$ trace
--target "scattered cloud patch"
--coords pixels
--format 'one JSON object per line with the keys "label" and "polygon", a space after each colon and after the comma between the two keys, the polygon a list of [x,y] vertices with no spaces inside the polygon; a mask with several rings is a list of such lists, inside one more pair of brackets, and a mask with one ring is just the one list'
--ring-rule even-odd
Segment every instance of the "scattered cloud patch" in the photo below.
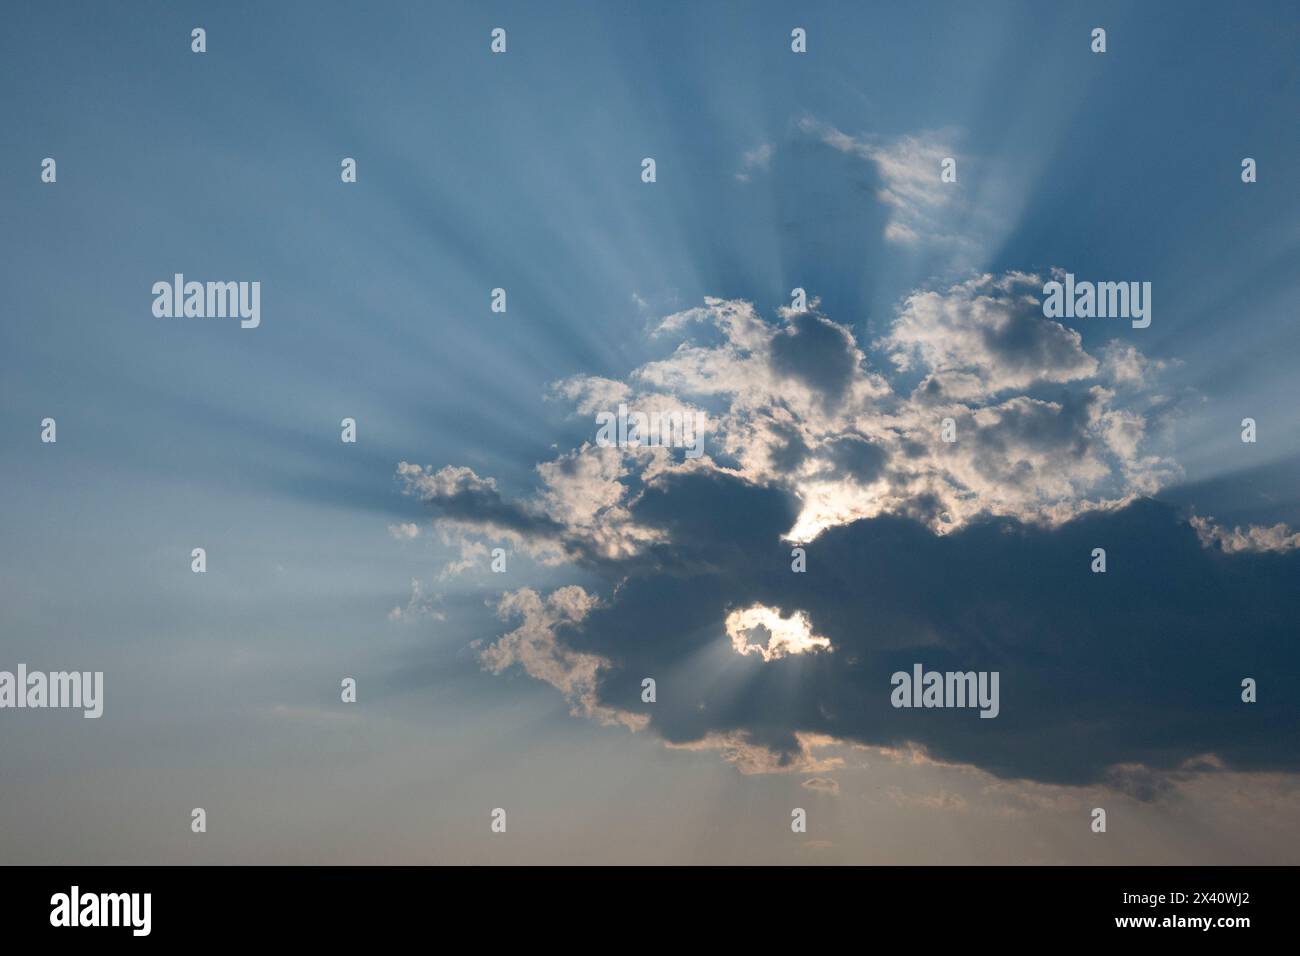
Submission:
{"label": "scattered cloud patch", "polygon": [[743,153],[741,160],[741,169],[734,175],[739,182],[749,182],[755,173],[765,171],[769,168],[774,149],[773,145],[769,143],[763,143]]}
{"label": "scattered cloud patch", "polygon": [[410,582],[411,593],[406,606],[395,606],[388,612],[388,620],[395,622],[404,622],[426,617],[440,621],[445,619],[443,613],[436,608],[438,597],[426,593],[420,581],[413,577]]}
{"label": "scattered cloud patch", "polygon": [[1230,530],[1217,525],[1212,518],[1192,516],[1190,521],[1204,545],[1230,554],[1245,552],[1285,552],[1300,548],[1300,532],[1294,532],[1287,525],[1280,523],[1268,527],[1255,525],[1245,527],[1237,526]]}

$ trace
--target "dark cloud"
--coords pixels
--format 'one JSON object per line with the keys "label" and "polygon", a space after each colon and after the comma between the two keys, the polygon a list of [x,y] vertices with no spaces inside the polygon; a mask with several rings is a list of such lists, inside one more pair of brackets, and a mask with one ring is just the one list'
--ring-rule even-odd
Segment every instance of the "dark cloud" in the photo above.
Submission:
{"label": "dark cloud", "polygon": [[777,420],[768,416],[763,421],[771,440],[769,452],[771,467],[783,473],[791,473],[797,470],[809,455],[810,450],[799,430],[792,422]]}
{"label": "dark cloud", "polygon": [[[712,733],[742,732],[792,762],[799,750],[795,732],[813,732],[873,745],[922,744],[936,759],[972,764],[1002,777],[1066,784],[1108,783],[1144,799],[1162,792],[1151,772],[1178,769],[1200,755],[1215,754],[1229,770],[1300,770],[1300,644],[1300,553],[1228,555],[1201,547],[1195,531],[1174,507],[1146,498],[1118,511],[1092,512],[1050,530],[1003,518],[978,521],[942,537],[905,517],[880,517],[830,529],[808,546],[808,572],[791,573],[790,545],[778,541],[796,505],[785,494],[714,474],[681,475],[648,492],[635,506],[636,518],[669,531],[673,543],[656,546],[630,564],[609,564],[598,569],[625,580],[611,599],[561,635],[567,646],[608,659],[597,689],[602,705],[650,714],[653,729],[673,743],[697,741]],[[981,720],[975,710],[893,709],[889,676],[916,663],[935,670],[999,670],[1001,715]],[[769,661],[734,653],[723,632],[726,613],[755,603],[807,613],[815,633],[831,639],[834,652],[796,655]],[[658,680],[658,703],[640,704],[640,680],[648,675]],[[1243,704],[1239,685],[1246,676],[1259,681],[1259,703]],[[1091,551],[1106,548],[1108,572],[1091,573]]]}
{"label": "dark cloud", "polygon": [[974,448],[972,463],[980,475],[1005,487],[1032,486],[1039,478],[1038,456],[1048,455],[1065,466],[1062,470],[1074,470],[1077,462],[1096,450],[1099,443],[1086,427],[1100,402],[1097,393],[1062,392],[1049,401],[1017,397],[987,413],[983,427],[961,428],[967,417],[963,415],[958,423],[962,433],[967,434]]}
{"label": "dark cloud", "polygon": [[1030,376],[1044,369],[1069,368],[1078,363],[1080,358],[1079,337],[1074,331],[1058,323],[1045,320],[1039,303],[1035,300],[1021,300],[1017,303],[1018,308],[1008,309],[1004,320],[995,324],[979,325],[977,329],[983,349],[994,358],[997,366]]}
{"label": "dark cloud", "polygon": [[831,403],[836,403],[843,397],[852,380],[858,364],[858,358],[852,335],[849,331],[825,318],[809,313],[801,313],[791,317],[787,329],[773,337],[771,344],[771,364],[777,373],[795,380],[821,394]]}
{"label": "dark cloud", "polygon": [[880,445],[856,436],[847,436],[828,443],[824,448],[831,465],[827,477],[851,478],[864,485],[871,483],[882,474],[888,458],[887,453]]}

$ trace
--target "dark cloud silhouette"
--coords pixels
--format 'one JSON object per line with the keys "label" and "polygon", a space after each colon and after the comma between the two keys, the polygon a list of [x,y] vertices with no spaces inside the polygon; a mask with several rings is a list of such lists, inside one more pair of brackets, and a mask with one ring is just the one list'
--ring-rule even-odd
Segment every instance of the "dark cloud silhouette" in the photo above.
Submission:
{"label": "dark cloud silhouette", "polygon": [[790,317],[788,328],[773,337],[771,345],[771,360],[774,370],[779,374],[796,380],[823,395],[827,402],[836,403],[843,397],[858,366],[858,358],[851,332],[829,320],[810,313],[802,313]]}
{"label": "dark cloud silhouette", "polygon": [[876,479],[882,472],[888,460],[888,456],[884,449],[877,444],[857,436],[846,436],[828,443],[826,450],[832,467],[828,471],[827,477],[851,477],[861,484],[868,484]]}
{"label": "dark cloud silhouette", "polygon": [[[1300,643],[1300,553],[1228,555],[1202,547],[1193,529],[1175,507],[1145,498],[1121,510],[1092,512],[1050,530],[1003,518],[979,521],[943,537],[905,517],[880,517],[830,529],[808,546],[808,573],[792,573],[789,544],[779,540],[797,506],[787,495],[716,474],[679,475],[648,491],[635,506],[636,518],[668,531],[672,539],[629,561],[594,566],[622,584],[602,606],[558,635],[566,646],[608,659],[597,686],[601,704],[650,715],[652,728],[671,742],[697,741],[712,733],[741,733],[792,762],[800,752],[796,732],[813,732],[873,745],[921,744],[935,759],[972,764],[1002,777],[1066,784],[1105,783],[1148,800],[1164,789],[1154,774],[1212,753],[1228,770],[1300,770]],[[890,705],[890,675],[916,663],[935,670],[1000,671],[1001,713],[996,719],[980,719],[976,710],[896,709]],[[727,612],[754,604],[807,613],[815,633],[830,638],[834,650],[767,661],[733,653],[722,628]],[[650,675],[659,682],[656,704],[640,704],[640,681]],[[1241,681],[1250,676],[1259,682],[1259,703],[1241,702]],[[1106,548],[1108,572],[1091,573],[1091,551]]]}

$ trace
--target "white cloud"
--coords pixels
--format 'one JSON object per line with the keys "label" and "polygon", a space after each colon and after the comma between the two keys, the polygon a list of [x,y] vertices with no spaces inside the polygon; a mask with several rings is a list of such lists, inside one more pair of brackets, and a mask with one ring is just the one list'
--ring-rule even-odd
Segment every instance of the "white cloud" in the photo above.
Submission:
{"label": "white cloud", "polygon": [[[725,630],[735,651],[742,655],[759,654],[765,662],[793,655],[832,649],[830,639],[814,634],[809,620],[803,611],[796,610],[788,617],[783,617],[779,609],[756,604],[748,608],[730,612],[725,621]],[[766,642],[752,640],[761,632],[766,632]]]}
{"label": "white cloud", "polygon": [[450,527],[440,527],[439,531],[444,544],[459,548],[459,558],[447,564],[440,574],[440,579],[443,580],[460,575],[476,567],[486,565],[490,550],[485,543],[457,533]]}
{"label": "white cloud", "polygon": [[418,579],[412,578],[410,582],[411,592],[410,598],[405,606],[395,606],[388,612],[388,620],[396,622],[408,621],[424,617],[430,617],[435,620],[444,620],[445,616],[434,607],[439,598],[435,595],[426,594],[421,583]]}
{"label": "white cloud", "polygon": [[1251,525],[1244,528],[1237,526],[1230,530],[1216,524],[1212,518],[1192,516],[1190,520],[1204,547],[1216,547],[1227,553],[1252,552],[1284,552],[1300,548],[1300,532],[1294,532],[1286,525],[1281,523],[1270,526]]}
{"label": "white cloud", "polygon": [[485,669],[498,674],[517,664],[532,677],[550,684],[561,691],[570,704],[573,715],[593,718],[607,724],[622,724],[635,732],[649,724],[646,715],[619,710],[600,704],[597,699],[597,676],[601,669],[608,667],[608,662],[597,655],[569,650],[556,639],[556,627],[582,621],[597,604],[597,599],[576,585],[558,588],[543,599],[535,590],[526,588],[504,594],[497,606],[498,615],[505,619],[523,617],[521,625],[480,652],[479,658]]}
{"label": "white cloud", "polygon": [[1042,279],[1033,275],[1010,273],[1000,277],[984,274],[941,291],[919,291],[907,297],[888,334],[880,342],[900,371],[921,367],[930,371],[918,390],[932,389],[944,397],[959,400],[987,398],[1008,390],[1021,390],[1039,383],[1064,383],[1091,377],[1098,371],[1098,362],[1084,351],[1079,332],[1042,316],[1040,300],[1033,294],[1041,289]]}
{"label": "white cloud", "polygon": [[1113,382],[1123,385],[1139,385],[1146,381],[1155,373],[1163,370],[1169,363],[1162,360],[1153,360],[1146,357],[1133,345],[1116,340],[1109,343],[1101,350],[1103,373]]}
{"label": "white cloud", "polygon": [[942,160],[950,157],[958,161],[959,177],[962,158],[951,145],[956,133],[947,130],[900,136],[892,139],[852,137],[829,124],[807,116],[799,122],[799,129],[834,149],[860,158],[874,167],[882,182],[876,196],[891,212],[883,233],[886,241],[910,246],[922,241],[961,242],[947,225],[949,212],[958,207],[960,193],[955,183],[943,183],[940,177]]}
{"label": "white cloud", "polygon": [[[892,325],[875,344],[893,378],[876,371],[850,331],[820,314],[816,298],[805,313],[781,308],[777,322],[763,320],[749,302],[708,298],[702,306],[667,315],[653,331],[653,341],[676,343],[671,353],[632,370],[623,380],[580,375],[554,384],[551,397],[572,403],[582,418],[624,403],[631,407],[707,412],[709,431],[704,455],[692,460],[665,448],[598,447],[588,442],[538,466],[538,488],[520,502],[502,498],[494,481],[465,468],[398,467],[408,490],[443,508],[436,525],[465,536],[493,534],[549,564],[577,555],[620,561],[666,540],[664,529],[637,522],[636,505],[645,491],[684,471],[711,471],[791,492],[800,508],[788,538],[806,542],[830,527],[883,514],[910,516],[943,534],[984,514],[1054,525],[1093,509],[1118,507],[1177,478],[1180,469],[1155,446],[1162,406],[1146,399],[1159,367],[1130,346],[1103,349],[1103,362],[1086,352],[1076,332],[1042,316],[1032,293],[1038,277],[1015,272],[999,276],[981,275],[939,290],[918,290],[904,299]],[[955,422],[957,441],[942,442],[939,428],[946,417]]]}
{"label": "white cloud", "polygon": [[749,182],[755,172],[764,171],[769,168],[774,149],[773,145],[769,143],[764,143],[742,154],[741,170],[734,175],[737,180],[743,182]]}

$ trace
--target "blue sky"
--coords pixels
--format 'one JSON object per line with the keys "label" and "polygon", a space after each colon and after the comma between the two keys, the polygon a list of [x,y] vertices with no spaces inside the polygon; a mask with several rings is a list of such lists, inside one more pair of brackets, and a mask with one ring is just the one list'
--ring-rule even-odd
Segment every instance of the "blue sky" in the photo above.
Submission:
{"label": "blue sky", "polygon": [[[1099,502],[1115,540],[1167,542],[1140,570],[1113,554],[1127,597],[1087,626],[1175,620],[1157,598],[1180,569],[1214,593],[1200,617],[1230,631],[1198,635],[1208,681],[1215,646],[1242,645],[1278,684],[1295,680],[1293,604],[1272,590],[1294,580],[1300,416],[1296,385],[1296,14],[1287,4],[929,5],[878,9],[842,4],[384,4],[19,5],[1,41],[6,318],[0,325],[0,460],[4,476],[0,665],[105,671],[105,719],[49,711],[0,714],[0,761],[16,789],[0,814],[0,857],[17,861],[930,861],[1295,860],[1294,708],[1270,711],[1219,773],[1179,770],[1187,756],[1233,751],[1188,713],[1132,753],[1099,736],[1096,758],[1058,767],[1015,762],[994,744],[829,723],[815,711],[872,691],[808,661],[732,660],[718,606],[798,601],[839,649],[881,650],[871,610],[842,602],[888,541],[908,542],[943,582],[959,562],[1051,555]],[[926,375],[956,381],[939,312],[969,320],[982,296],[1037,336],[1010,293],[971,283],[1057,269],[1090,279],[1152,282],[1153,323],[1070,322],[1069,358],[1099,371],[1015,386],[1004,353],[989,350],[979,396],[953,397],[986,417],[1014,396],[1142,428],[1142,443],[1092,455],[1012,427],[958,471],[927,465],[873,487],[867,503],[747,450],[773,439],[777,409],[824,448],[851,428],[818,399],[844,353],[861,352],[845,381],[864,396],[855,425],[895,468],[927,408],[912,392]],[[715,314],[660,327],[708,298],[752,303],[755,322],[791,347],[785,393],[671,393],[729,419],[737,446],[711,448],[708,477],[622,475],[625,513],[573,514],[611,481],[579,482],[594,427],[581,398],[684,375],[683,342],[711,363],[735,358]],[[192,279],[261,281],[262,325],[152,316],[150,286],[179,272]],[[481,656],[521,623],[494,611],[503,594],[528,588],[542,600],[567,585],[602,602],[568,632],[534,618],[547,660],[514,649],[498,675]],[[667,702],[638,733],[601,722],[635,663],[661,667],[730,715],[706,726]],[[834,576],[811,565],[804,597],[732,562],[789,567],[784,521],[819,493],[842,512],[822,544],[846,550]],[[944,653],[990,645],[960,589],[941,600],[922,589],[889,611],[897,635],[937,628]],[[1069,606],[1095,583],[1087,574],[1044,588],[988,584],[1014,617],[1046,623],[1002,652],[1010,674],[1061,641],[1035,592]],[[1125,845],[1090,842],[1085,811],[1103,799],[1129,821]],[[775,767],[700,743],[723,727],[778,756]],[[1028,543],[1005,554],[980,537],[990,520],[1023,523]],[[832,737],[821,760],[781,749],[796,731]],[[1146,728],[1185,687],[1160,669]],[[1001,453],[1034,472],[1022,494],[985,457]],[[1179,780],[1117,785],[1109,760]],[[1195,552],[1190,516],[1213,517],[1221,542]],[[1226,809],[1264,789],[1272,796],[1248,827]],[[797,285],[819,301],[805,319],[779,315]],[[586,704],[574,662],[607,661]],[[511,551],[504,579],[465,543]],[[790,840],[789,807],[811,807],[809,838]],[[932,159],[956,156],[959,180],[942,191]],[[509,837],[492,842],[488,811],[510,809]],[[187,828],[195,805],[213,820],[206,842]],[[339,702],[340,677],[358,678],[358,704]],[[1289,526],[1261,550],[1248,529]],[[490,29],[508,30],[508,53],[489,53]],[[207,548],[209,572],[190,573],[191,548]],[[44,417],[58,420],[58,444],[38,442]],[[808,30],[808,54],[789,52],[794,26]],[[558,538],[532,533],[542,516],[565,526]],[[338,441],[344,416],[358,420],[359,442]],[[358,182],[340,183],[341,158],[357,158]],[[1258,420],[1258,443],[1240,442],[1241,418]],[[489,311],[492,288],[508,289],[508,312]],[[1222,661],[1229,698],[1244,663]],[[192,27],[207,29],[207,53],[190,52]],[[1088,50],[1094,26],[1107,29],[1107,53]],[[1258,160],[1259,182],[1240,182],[1245,156]],[[900,756],[906,742],[928,747],[930,762]],[[58,183],[39,180],[45,156],[58,160]],[[537,465],[568,461],[549,486]],[[639,178],[645,156],[657,160],[656,183]],[[1253,546],[1221,550],[1234,528]],[[1089,441],[1122,441],[1093,422]],[[404,483],[399,461],[425,469]]]}

